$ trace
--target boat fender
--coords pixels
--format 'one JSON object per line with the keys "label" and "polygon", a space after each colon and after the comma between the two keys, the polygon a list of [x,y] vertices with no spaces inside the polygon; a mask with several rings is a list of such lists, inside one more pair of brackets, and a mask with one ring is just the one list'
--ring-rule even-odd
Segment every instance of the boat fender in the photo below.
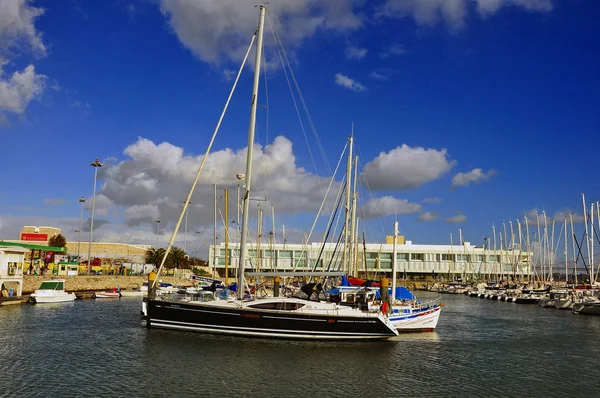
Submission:
{"label": "boat fender", "polygon": [[381,306],[381,310],[384,314],[388,312],[388,303],[385,301],[384,301]]}

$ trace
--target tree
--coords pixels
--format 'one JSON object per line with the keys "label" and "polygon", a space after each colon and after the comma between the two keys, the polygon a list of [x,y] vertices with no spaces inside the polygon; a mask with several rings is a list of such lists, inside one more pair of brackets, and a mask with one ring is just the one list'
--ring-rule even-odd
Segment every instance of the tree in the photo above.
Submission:
{"label": "tree", "polygon": [[187,266],[188,262],[188,257],[184,250],[178,247],[173,246],[169,254],[168,259],[168,264],[167,268],[180,268],[180,266]]}
{"label": "tree", "polygon": [[148,249],[145,254],[144,259],[147,264],[153,264],[158,267],[162,261],[163,258],[165,253],[165,249],[161,248],[157,249],[153,247],[149,249]]}
{"label": "tree", "polygon": [[48,244],[49,246],[58,247],[62,247],[66,249],[66,245],[67,243],[66,239],[63,235],[59,234],[54,236],[53,236],[49,239]]}

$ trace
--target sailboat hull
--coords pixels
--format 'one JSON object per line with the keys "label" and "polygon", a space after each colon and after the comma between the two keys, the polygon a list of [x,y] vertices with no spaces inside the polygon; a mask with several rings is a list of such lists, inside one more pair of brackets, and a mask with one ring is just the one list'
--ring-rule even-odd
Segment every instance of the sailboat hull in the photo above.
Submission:
{"label": "sailboat hull", "polygon": [[[339,311],[324,311],[327,313],[310,313],[287,310],[276,311],[267,309],[250,308],[247,303],[233,302],[210,303],[202,302],[174,302],[157,299],[147,299],[147,326],[152,327],[211,333],[263,337],[270,337],[294,339],[378,339],[396,336],[397,332],[387,319],[377,314],[366,314],[356,310],[342,307]],[[269,304],[260,299],[252,303]]]}

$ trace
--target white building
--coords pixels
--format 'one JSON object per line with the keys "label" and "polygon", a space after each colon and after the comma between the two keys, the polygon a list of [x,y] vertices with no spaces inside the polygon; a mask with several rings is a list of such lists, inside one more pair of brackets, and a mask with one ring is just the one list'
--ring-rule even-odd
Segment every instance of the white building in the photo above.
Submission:
{"label": "white building", "polygon": [[[517,249],[507,250],[493,250],[479,246],[472,246],[468,241],[461,245],[415,245],[410,240],[402,244],[397,244],[397,276],[412,279],[419,279],[428,276],[443,277],[449,279],[494,279],[504,277],[528,278],[534,273],[531,265],[532,253]],[[354,252],[358,261],[352,261],[349,271],[341,268],[342,259],[341,244],[335,252],[335,244],[329,243],[323,247],[319,242],[306,245],[298,244],[262,244],[259,248],[252,244],[248,250],[249,263],[244,267],[248,271],[252,268],[262,271],[276,270],[280,271],[305,270],[311,269],[316,265],[315,270],[343,270],[351,274],[370,278],[376,274],[390,276],[392,269],[393,243],[358,245]],[[220,276],[225,276],[226,253],[225,246],[222,242],[215,248],[211,244],[209,252],[209,268],[215,267]],[[227,251],[228,276],[234,276],[239,262],[239,243],[229,243]]]}
{"label": "white building", "polygon": [[17,288],[14,292],[14,296],[21,296],[23,287],[23,270],[25,253],[29,252],[28,249],[16,246],[3,246],[1,241],[0,244],[0,291],[8,290],[7,283],[16,283]]}

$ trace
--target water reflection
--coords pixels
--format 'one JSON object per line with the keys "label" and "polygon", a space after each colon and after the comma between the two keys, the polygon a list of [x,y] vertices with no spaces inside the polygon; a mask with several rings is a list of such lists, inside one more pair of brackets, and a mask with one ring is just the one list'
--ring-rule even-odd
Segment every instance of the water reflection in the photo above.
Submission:
{"label": "water reflection", "polygon": [[[364,342],[293,341],[211,335],[146,328],[139,316],[139,300],[84,300],[68,303],[14,306],[0,309],[0,355],[12,376],[0,378],[0,394],[11,396],[96,396],[109,394],[123,396],[171,396],[175,394],[194,396],[213,396],[220,395],[274,397],[295,395],[348,396],[364,395],[393,396],[450,396],[467,394],[477,396],[549,395],[595,395],[600,382],[590,361],[600,356],[600,317],[576,316],[569,312],[458,296],[444,296],[445,305],[436,332],[403,334],[388,341]],[[559,368],[562,375],[576,375],[567,382],[556,374]]]}

